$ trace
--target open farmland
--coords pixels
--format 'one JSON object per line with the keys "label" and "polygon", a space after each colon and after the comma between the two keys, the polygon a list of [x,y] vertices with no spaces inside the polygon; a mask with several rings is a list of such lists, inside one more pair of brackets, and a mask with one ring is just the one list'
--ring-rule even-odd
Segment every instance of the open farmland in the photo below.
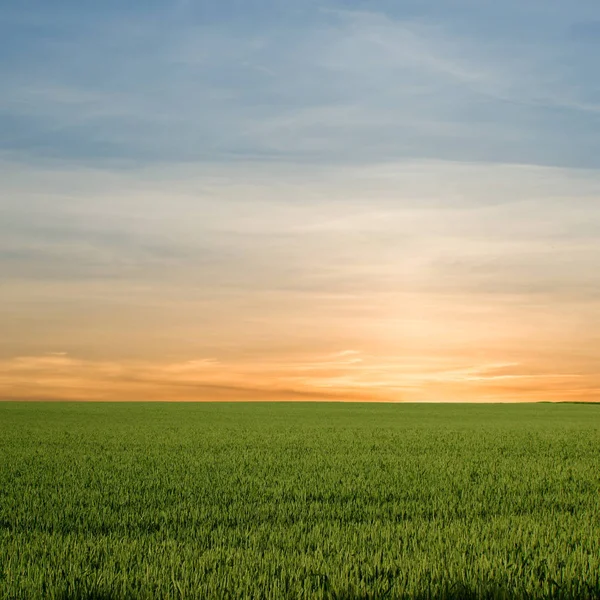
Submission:
{"label": "open farmland", "polygon": [[581,405],[171,404],[0,403],[0,597],[30,599],[256,598],[600,598],[600,405]]}

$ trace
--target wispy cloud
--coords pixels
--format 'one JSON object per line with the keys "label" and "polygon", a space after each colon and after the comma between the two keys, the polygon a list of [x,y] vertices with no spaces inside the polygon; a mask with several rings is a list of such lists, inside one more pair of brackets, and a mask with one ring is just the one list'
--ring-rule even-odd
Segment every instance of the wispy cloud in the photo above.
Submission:
{"label": "wispy cloud", "polygon": [[0,397],[7,399],[134,400],[197,401],[221,399],[232,400],[350,400],[400,401],[491,399],[498,401],[523,401],[540,398],[542,388],[545,400],[595,400],[600,381],[592,374],[526,372],[526,368],[516,363],[486,364],[440,371],[430,365],[429,370],[420,373],[408,367],[403,360],[381,365],[377,358],[365,356],[360,362],[342,361],[332,362],[329,356],[311,356],[299,361],[250,363],[221,363],[213,359],[202,359],[169,364],[137,361],[119,362],[82,360],[63,354],[50,353],[46,355],[22,357],[0,361]]}
{"label": "wispy cloud", "polygon": [[242,157],[269,161],[292,160],[358,163],[413,157],[494,161],[518,161],[569,166],[579,163],[596,166],[597,137],[592,136],[588,125],[597,121],[600,98],[591,74],[594,63],[587,50],[569,41],[568,35],[549,37],[535,30],[536,20],[544,19],[547,26],[567,28],[563,14],[511,10],[528,25],[523,33],[508,25],[485,36],[478,32],[487,21],[475,11],[462,22],[431,9],[409,14],[376,3],[371,11],[307,9],[300,20],[268,18],[269,12],[281,14],[285,7],[271,3],[257,19],[250,6],[227,25],[215,11],[193,6],[138,15],[102,13],[103,18],[58,26],[55,16],[40,12],[49,29],[60,28],[62,38],[33,38],[31,49],[16,68],[3,67],[4,91],[0,99],[7,131],[3,149],[33,157],[50,156],[89,161],[177,162],[183,160],[236,160]]}

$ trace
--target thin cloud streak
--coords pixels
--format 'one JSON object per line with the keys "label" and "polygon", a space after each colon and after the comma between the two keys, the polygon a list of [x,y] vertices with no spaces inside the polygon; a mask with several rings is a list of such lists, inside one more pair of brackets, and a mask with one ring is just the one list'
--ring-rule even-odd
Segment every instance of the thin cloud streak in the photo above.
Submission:
{"label": "thin cloud streak", "polygon": [[[366,364],[339,363],[331,365],[330,356],[307,357],[305,363],[220,363],[212,359],[202,359],[181,363],[161,364],[138,361],[126,363],[81,360],[58,352],[44,356],[19,357],[0,362],[0,396],[6,399],[139,400],[179,401],[305,399],[324,400],[409,401],[471,399],[475,396],[483,400],[493,398],[499,401],[529,400],[541,397],[540,382],[501,385],[498,380],[542,378],[543,395],[546,400],[560,401],[565,398],[592,401],[598,389],[598,377],[573,374],[539,373],[496,374],[498,370],[522,366],[489,364],[444,371],[431,370],[421,373],[404,368],[402,362],[381,366],[374,357],[365,357]],[[576,389],[568,381],[575,376],[581,379]],[[299,371],[306,373],[301,378],[292,373]]]}

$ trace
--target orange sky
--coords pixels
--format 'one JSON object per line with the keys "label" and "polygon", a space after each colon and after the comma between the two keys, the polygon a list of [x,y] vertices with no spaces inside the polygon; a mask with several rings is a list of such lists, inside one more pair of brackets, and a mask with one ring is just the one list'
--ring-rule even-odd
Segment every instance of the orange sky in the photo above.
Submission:
{"label": "orange sky", "polygon": [[0,399],[194,400],[600,401],[600,98],[598,84],[598,2],[497,2],[287,2],[44,2],[33,0],[0,12],[0,78]]}
{"label": "orange sky", "polygon": [[14,224],[3,241],[20,250],[2,259],[0,331],[0,397],[7,399],[162,400],[294,400],[479,401],[598,400],[600,387],[597,272],[599,243],[592,225],[600,225],[597,197],[600,180],[592,173],[545,168],[409,162],[358,169],[319,170],[282,167],[265,172],[253,165],[216,169],[165,170],[112,173],[82,169],[59,171],[10,166],[11,203],[8,213]]}

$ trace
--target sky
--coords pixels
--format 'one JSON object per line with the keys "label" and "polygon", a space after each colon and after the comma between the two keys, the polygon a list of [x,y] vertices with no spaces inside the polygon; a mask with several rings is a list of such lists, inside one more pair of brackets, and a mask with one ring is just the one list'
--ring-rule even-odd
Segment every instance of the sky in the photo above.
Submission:
{"label": "sky", "polygon": [[4,0],[0,14],[0,398],[42,400],[364,400],[430,402],[600,401],[600,4],[595,0],[300,0],[105,0]]}

